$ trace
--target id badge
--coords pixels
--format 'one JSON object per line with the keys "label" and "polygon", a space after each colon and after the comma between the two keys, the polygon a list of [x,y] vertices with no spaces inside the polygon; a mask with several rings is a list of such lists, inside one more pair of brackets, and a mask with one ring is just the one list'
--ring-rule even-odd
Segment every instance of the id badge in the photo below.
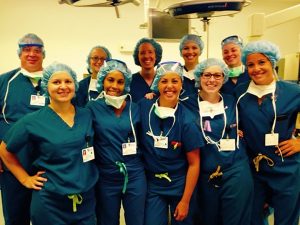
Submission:
{"label": "id badge", "polygon": [[39,106],[45,106],[45,97],[40,95],[31,95],[30,104],[30,105]]}
{"label": "id badge", "polygon": [[235,151],[235,139],[221,139],[220,142],[220,150],[223,151]]}
{"label": "id badge", "polygon": [[154,139],[154,147],[159,148],[167,149],[168,147],[168,137],[159,136],[155,136]]}
{"label": "id badge", "polygon": [[93,147],[90,147],[82,149],[82,158],[84,163],[92,160],[95,159],[94,150],[94,148]]}
{"label": "id badge", "polygon": [[137,152],[137,146],[136,142],[130,142],[128,143],[123,143],[122,146],[122,151],[124,156],[126,155],[130,155],[138,153]]}
{"label": "id badge", "polygon": [[278,145],[279,139],[279,134],[277,133],[272,133],[268,134],[265,134],[265,146],[274,146]]}

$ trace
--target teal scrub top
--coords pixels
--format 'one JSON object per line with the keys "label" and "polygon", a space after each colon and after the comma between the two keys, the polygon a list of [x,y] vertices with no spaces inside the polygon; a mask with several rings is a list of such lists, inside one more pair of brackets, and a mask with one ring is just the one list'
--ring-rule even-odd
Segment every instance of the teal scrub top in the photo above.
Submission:
{"label": "teal scrub top", "polygon": [[[201,150],[201,172],[208,173],[210,174],[216,170],[217,166],[221,166],[223,171],[233,166],[238,163],[242,160],[247,161],[248,159],[246,152],[245,144],[243,139],[240,139],[239,148],[236,147],[234,151],[219,151],[215,144],[206,144]],[[226,126],[224,123],[224,114],[217,115],[212,118],[208,116],[202,118],[202,122],[204,130],[205,136],[210,137],[213,141],[217,141],[221,139],[223,130],[225,126],[225,132],[223,137],[224,139],[228,138],[237,140],[236,119],[235,104],[235,100],[233,96],[229,95],[222,94],[226,116],[227,123]],[[199,110],[201,114],[198,104],[198,100],[199,96],[198,94],[190,96],[188,100],[181,103],[187,105],[192,111],[195,115],[197,119],[197,123],[200,124],[200,119]],[[205,128],[205,124],[209,124],[209,129]]]}
{"label": "teal scrub top", "polygon": [[[258,105],[258,98],[254,95],[248,93],[242,97],[238,103],[238,109],[240,122],[239,127],[244,133],[244,137],[247,143],[251,160],[260,153],[267,156],[273,160],[276,166],[272,167],[267,166],[265,167],[261,166],[259,170],[275,170],[279,172],[283,172],[287,170],[289,165],[292,172],[299,171],[300,154],[298,153],[284,158],[284,162],[282,162],[281,157],[274,152],[278,149],[274,146],[265,146],[265,135],[271,132],[273,122],[275,114],[272,103],[272,95],[270,94],[266,95],[261,105]],[[300,112],[300,87],[296,84],[283,81],[277,81],[276,84],[275,96],[276,112],[276,123],[274,132],[279,134],[279,142],[286,140],[291,139],[294,131],[298,112]],[[241,96],[247,89],[250,83],[243,83],[236,88],[235,92],[237,97]]]}
{"label": "teal scrub top", "polygon": [[128,171],[136,171],[144,169],[142,162],[141,162],[139,145],[137,145],[137,154],[123,155],[122,150],[122,144],[135,141],[134,138],[129,116],[130,110],[130,103],[131,105],[131,110],[132,120],[136,135],[139,133],[137,127],[140,122],[140,114],[138,106],[133,102],[127,101],[122,113],[120,116],[115,115],[113,106],[108,106],[103,99],[98,99],[95,101],[91,101],[87,104],[87,108],[92,111],[93,120],[93,124],[95,132],[94,142],[97,165],[102,172],[113,174],[120,174],[119,167],[115,165],[117,161],[125,163]]}
{"label": "teal scrub top", "polygon": [[149,122],[149,116],[151,119],[150,123],[154,135],[158,136],[162,133],[163,137],[169,131],[172,125],[173,121],[171,117],[164,119],[159,118],[155,113],[154,110],[149,114],[150,109],[157,99],[149,100],[144,98],[139,104],[141,111],[142,130],[141,131],[141,145],[144,153],[142,154],[146,170],[149,179],[155,182],[161,182],[165,183],[164,179],[159,179],[155,178],[155,174],[169,173],[167,175],[171,178],[172,182],[167,182],[167,186],[161,188],[171,191],[169,187],[174,187],[174,192],[181,194],[184,187],[188,164],[186,156],[187,153],[194,150],[199,149],[204,145],[204,141],[197,125],[196,126],[195,118],[190,111],[181,104],[179,104],[175,114],[176,120],[174,125],[168,135],[168,148],[166,149],[154,147],[154,138],[150,136],[146,133],[150,131]]}
{"label": "teal scrub top", "polygon": [[93,161],[83,163],[82,150],[88,146],[91,146],[91,142],[93,137],[92,120],[90,112],[86,109],[80,108],[76,108],[75,118],[73,128],[66,124],[52,109],[47,106],[35,112],[28,114],[17,122],[7,133],[4,138],[8,151],[16,154],[24,146],[28,145],[32,146],[35,157],[33,164],[37,171],[43,170],[47,172],[43,176],[47,178],[43,188],[48,191],[60,194],[73,194],[86,192],[92,188],[98,179],[98,173]]}
{"label": "teal scrub top", "polygon": [[[41,88],[40,81],[37,86],[38,87],[34,87],[29,78],[20,73],[20,69],[19,68],[8,72],[0,76],[0,140],[2,140],[6,132],[20,119],[25,115],[31,112],[38,110],[45,106],[30,105],[31,95],[43,95],[43,92]],[[29,149],[25,150],[25,149],[17,154],[21,164],[29,171],[31,166],[32,160],[32,154]],[[49,100],[47,98],[44,104],[47,104]],[[6,99],[4,98],[7,93]],[[7,121],[6,123],[5,118]]]}

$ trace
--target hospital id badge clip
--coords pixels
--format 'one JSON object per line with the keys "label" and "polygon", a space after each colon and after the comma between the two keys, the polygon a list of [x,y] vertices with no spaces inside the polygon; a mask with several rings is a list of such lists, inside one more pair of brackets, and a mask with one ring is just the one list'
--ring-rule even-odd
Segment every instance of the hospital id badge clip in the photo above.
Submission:
{"label": "hospital id badge clip", "polygon": [[229,139],[221,139],[220,142],[220,151],[235,151],[235,139],[231,139],[227,138]]}
{"label": "hospital id badge clip", "polygon": [[277,133],[271,133],[269,134],[265,134],[265,146],[277,146],[279,141],[279,134]]}
{"label": "hospital id badge clip", "polygon": [[39,106],[45,106],[45,97],[40,95],[31,95],[30,104],[30,105]]}
{"label": "hospital id badge clip", "polygon": [[159,148],[167,149],[168,147],[168,137],[159,136],[155,136],[154,139],[154,147]]}
{"label": "hospital id badge clip", "polygon": [[83,149],[82,150],[82,158],[84,163],[92,160],[95,159],[94,150],[94,148],[92,147],[88,147]]}
{"label": "hospital id badge clip", "polygon": [[123,143],[122,146],[122,151],[124,156],[127,155],[137,154],[137,146],[136,142],[129,142],[127,143]]}

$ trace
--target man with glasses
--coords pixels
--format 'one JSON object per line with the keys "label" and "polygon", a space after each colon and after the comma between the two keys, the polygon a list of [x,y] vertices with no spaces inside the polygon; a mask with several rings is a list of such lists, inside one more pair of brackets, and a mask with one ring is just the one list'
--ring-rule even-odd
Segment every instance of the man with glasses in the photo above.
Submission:
{"label": "man with glasses", "polygon": [[[0,76],[0,107],[1,111],[0,118],[0,140],[2,140],[7,131],[16,122],[25,115],[29,113],[37,110],[46,105],[46,100],[40,87],[40,78],[42,77],[43,69],[43,61],[45,56],[44,43],[36,34],[28,33],[19,40],[18,47],[18,53],[21,63],[20,68],[15,69]],[[18,182],[18,181],[0,162],[1,180],[1,189],[3,212],[6,225],[30,225],[30,210],[31,191]],[[31,163],[33,159],[33,153],[28,149],[22,149],[18,155],[20,162],[29,173],[33,172],[31,167]]]}
{"label": "man with glasses", "polygon": [[244,82],[249,81],[249,77],[246,71],[245,72],[245,67],[242,63],[241,59],[241,55],[243,46],[243,41],[239,36],[235,35],[224,38],[221,43],[223,59],[227,65],[230,71],[228,80],[223,86],[221,90],[222,93],[229,94],[233,94],[234,90],[235,87],[239,84]]}
{"label": "man with glasses", "polygon": [[79,106],[84,107],[87,103],[89,101],[96,98],[99,94],[96,87],[97,79],[97,75],[100,69],[104,63],[104,61],[112,58],[111,54],[107,48],[103,46],[97,45],[91,49],[88,55],[87,60],[88,67],[87,68],[89,74],[90,75],[79,82],[79,88],[76,94],[76,104]]}

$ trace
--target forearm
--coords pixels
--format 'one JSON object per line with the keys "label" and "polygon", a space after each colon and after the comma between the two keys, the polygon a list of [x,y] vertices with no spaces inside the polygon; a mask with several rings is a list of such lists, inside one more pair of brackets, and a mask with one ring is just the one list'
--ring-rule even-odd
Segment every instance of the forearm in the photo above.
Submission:
{"label": "forearm", "polygon": [[200,169],[200,164],[197,165],[195,164],[191,165],[189,165],[187,173],[185,186],[183,195],[181,199],[181,201],[185,202],[185,203],[189,204],[190,200],[196,185],[198,180]]}
{"label": "forearm", "polygon": [[200,158],[199,149],[187,153],[188,167],[186,178],[185,186],[183,195],[181,201],[186,202],[184,203],[189,203],[194,190],[197,183],[200,171]]}
{"label": "forearm", "polygon": [[13,174],[19,181],[20,183],[24,185],[25,180],[30,176],[28,174],[20,163],[18,159],[15,154],[9,152],[6,148],[6,145],[3,141],[0,146],[0,156],[3,162],[6,166]]}

